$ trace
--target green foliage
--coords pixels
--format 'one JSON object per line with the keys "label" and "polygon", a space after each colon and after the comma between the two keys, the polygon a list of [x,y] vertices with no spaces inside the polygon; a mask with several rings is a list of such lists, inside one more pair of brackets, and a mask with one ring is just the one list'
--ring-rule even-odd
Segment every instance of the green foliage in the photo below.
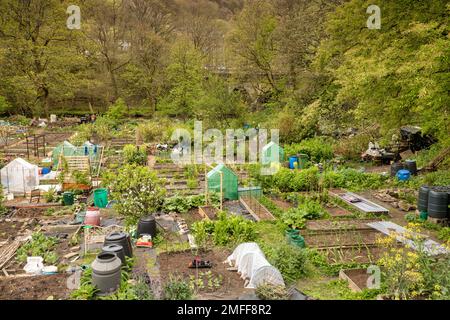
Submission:
{"label": "green foliage", "polygon": [[0,114],[2,114],[2,115],[11,111],[11,105],[6,99],[6,98],[0,95]]}
{"label": "green foliage", "polygon": [[[364,27],[367,19],[366,9],[369,3],[361,0],[352,0],[346,2],[327,18],[327,26],[328,38],[322,42],[316,60],[317,66],[331,77],[327,90],[334,89],[331,100],[338,105],[330,110],[330,115],[337,109],[347,110],[347,114],[354,117],[353,122],[362,127],[376,123],[380,126],[383,134],[388,138],[401,126],[407,124],[419,125],[427,132],[443,138],[448,137],[450,131],[448,113],[449,97],[447,88],[449,83],[448,72],[449,62],[448,13],[450,8],[446,2],[437,0],[425,1],[395,1],[383,0],[376,3],[382,10],[382,29],[374,31]],[[330,104],[328,100],[321,103],[324,107]]]}
{"label": "green foliage", "polygon": [[147,150],[145,145],[138,147],[134,145],[128,144],[130,145],[125,145],[123,149],[123,154],[125,162],[128,164],[145,165],[147,162]]}
{"label": "green foliage", "polygon": [[84,172],[76,170],[72,172],[72,177],[74,180],[76,184],[91,185],[91,182],[89,176],[87,172]]}
{"label": "green foliage", "polygon": [[445,227],[441,229],[438,234],[438,238],[444,242],[450,245],[450,227]]}
{"label": "green foliage", "polygon": [[[166,212],[170,212],[185,213],[194,208],[197,208],[205,205],[205,195],[194,195],[192,196],[176,196],[164,199],[163,210]],[[217,206],[219,202],[219,196],[215,193],[211,193],[213,194],[209,194],[209,199],[214,206]]]}
{"label": "green foliage", "polygon": [[308,256],[306,250],[286,243],[265,243],[261,245],[261,247],[269,262],[280,271],[285,281],[292,282],[306,276],[310,270],[308,264]]}
{"label": "green foliage", "polygon": [[0,216],[5,215],[8,211],[4,204],[5,198],[3,190],[3,186],[1,184],[0,187]]}
{"label": "green foliage", "polygon": [[164,296],[165,300],[192,300],[194,294],[192,289],[188,282],[184,281],[181,277],[172,275],[164,286]]}
{"label": "green foliage", "polygon": [[39,256],[43,257],[45,263],[50,264],[54,264],[59,259],[55,252],[51,251],[57,246],[58,242],[57,238],[45,236],[42,232],[36,232],[32,234],[32,239],[26,243],[21,246],[17,251],[16,257],[18,261],[22,262],[26,262],[27,257],[34,256]]}
{"label": "green foliage", "polygon": [[268,176],[266,175],[261,175],[259,166],[252,166],[251,169],[250,174],[260,182],[262,187],[267,190],[275,189],[281,192],[304,191],[308,191],[317,190],[319,185],[319,168],[313,167],[302,170],[291,170],[287,168],[280,168],[276,174]]}
{"label": "green foliage", "polygon": [[294,229],[300,229],[304,227],[306,220],[320,219],[325,216],[326,212],[325,211],[319,202],[308,198],[305,198],[304,202],[299,204],[297,208],[292,208],[282,213],[281,220],[288,226]]}
{"label": "green foliage", "polygon": [[383,186],[387,182],[388,177],[375,173],[366,173],[355,170],[356,169],[347,168],[337,171],[327,170],[322,174],[321,181],[321,185],[326,188],[344,188],[349,190],[356,191],[368,189],[377,189]]}
{"label": "green foliage", "polygon": [[123,99],[119,98],[114,104],[110,106],[105,116],[109,119],[114,120],[112,121],[117,122],[123,120],[124,120],[127,115],[127,108],[128,108]]}
{"label": "green foliage", "polygon": [[260,285],[257,287],[255,292],[259,299],[264,300],[288,300],[289,296],[285,286],[279,286],[268,283],[263,283],[265,284]]}
{"label": "green foliage", "polygon": [[240,216],[235,216],[235,215],[228,217],[223,211],[218,214],[217,220],[211,221],[207,221],[205,220],[196,222],[192,225],[192,229],[197,245],[201,246],[206,245],[210,239],[215,245],[222,246],[231,246],[239,243],[252,241],[256,239],[256,234],[255,223]]}
{"label": "green foliage", "polygon": [[320,137],[316,138],[306,139],[298,143],[283,146],[286,155],[307,154],[310,160],[314,162],[323,162],[327,160],[331,160],[333,157],[333,151],[332,140],[325,138]]}
{"label": "green foliage", "polygon": [[190,276],[189,281],[189,285],[191,289],[195,292],[196,291],[202,291],[206,290],[210,292],[212,292],[218,290],[222,285],[223,279],[222,275],[217,276],[214,276],[211,270],[207,271],[203,271],[199,272],[197,277],[192,275]]}
{"label": "green foliage", "polygon": [[142,217],[154,213],[161,206],[165,192],[156,174],[147,167],[126,164],[117,172],[106,172],[104,178],[104,185],[110,189],[110,194],[113,199],[118,201],[115,207],[118,213],[124,216],[128,224],[135,224]]}
{"label": "green foliage", "polygon": [[60,197],[58,197],[57,193],[55,189],[56,188],[51,188],[46,192],[44,194],[44,198],[47,203],[51,203],[58,202],[60,201]]}

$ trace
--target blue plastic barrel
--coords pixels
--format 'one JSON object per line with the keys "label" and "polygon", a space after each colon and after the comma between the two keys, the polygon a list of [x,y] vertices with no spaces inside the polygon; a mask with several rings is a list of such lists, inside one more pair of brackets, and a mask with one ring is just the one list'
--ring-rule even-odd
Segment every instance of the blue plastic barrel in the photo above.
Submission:
{"label": "blue plastic barrel", "polygon": [[298,156],[293,156],[289,157],[289,167],[290,169],[294,169],[298,168],[299,159]]}
{"label": "blue plastic barrel", "polygon": [[405,169],[401,169],[403,170],[399,170],[396,175],[397,179],[401,181],[406,181],[410,179],[411,175],[410,171]]}

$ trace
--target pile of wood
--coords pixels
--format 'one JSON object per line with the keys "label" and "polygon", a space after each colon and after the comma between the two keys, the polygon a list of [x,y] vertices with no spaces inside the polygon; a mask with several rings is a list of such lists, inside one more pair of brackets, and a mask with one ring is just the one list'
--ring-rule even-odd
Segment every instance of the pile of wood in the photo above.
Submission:
{"label": "pile of wood", "polygon": [[399,191],[387,189],[388,190],[383,190],[375,193],[374,196],[377,199],[384,202],[389,203],[392,207],[397,208],[403,211],[408,212],[414,210],[416,210],[416,206],[409,203],[404,200],[400,199],[399,195]]}

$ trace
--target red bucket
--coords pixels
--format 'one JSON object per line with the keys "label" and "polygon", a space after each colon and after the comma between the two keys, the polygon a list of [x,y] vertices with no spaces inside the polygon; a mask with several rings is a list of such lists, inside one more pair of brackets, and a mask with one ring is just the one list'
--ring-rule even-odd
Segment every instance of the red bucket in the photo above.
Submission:
{"label": "red bucket", "polygon": [[85,215],[84,223],[85,225],[96,226],[100,226],[100,211],[99,209],[94,207],[95,208],[88,208],[86,212],[86,217]]}

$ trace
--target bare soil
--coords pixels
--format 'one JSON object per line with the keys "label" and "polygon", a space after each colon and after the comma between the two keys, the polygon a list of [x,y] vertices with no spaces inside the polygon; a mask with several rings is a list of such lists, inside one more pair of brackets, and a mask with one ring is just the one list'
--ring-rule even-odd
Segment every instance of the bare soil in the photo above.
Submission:
{"label": "bare soil", "polygon": [[11,222],[2,221],[1,223],[0,221],[0,241],[4,241],[9,239],[11,240],[18,236],[23,231],[24,223],[22,222],[15,222],[11,221]]}
{"label": "bare soil", "polygon": [[230,253],[228,250],[215,249],[205,252],[199,253],[199,257],[203,260],[210,260],[214,266],[210,269],[189,269],[188,265],[196,256],[191,252],[163,253],[158,256],[158,260],[160,267],[161,278],[164,284],[168,282],[170,275],[179,276],[188,281],[190,276],[196,277],[198,273],[211,271],[214,278],[222,277],[222,283],[220,288],[210,291],[205,280],[206,288],[199,290],[197,298],[202,299],[236,299],[249,290],[244,289],[244,281],[236,272],[227,270],[229,266],[223,263]]}
{"label": "bare soil", "polygon": [[270,200],[281,209],[285,211],[286,211],[294,207],[295,206],[291,203],[285,200],[275,197],[270,197]]}
{"label": "bare soil", "polygon": [[68,299],[70,292],[66,284],[68,275],[64,274],[57,274],[59,275],[40,276],[22,277],[0,278],[0,300],[46,300],[52,295],[54,299]]}
{"label": "bare soil", "polygon": [[306,234],[304,236],[307,246],[317,248],[329,247],[350,246],[372,245],[376,243],[376,238],[383,236],[381,233],[375,230],[372,231],[368,230],[362,231],[349,231],[345,232],[339,231],[332,233]]}
{"label": "bare soil", "polygon": [[330,264],[336,264],[359,263],[375,263],[382,255],[385,250],[383,247],[375,246],[358,246],[356,247],[342,248],[324,249],[319,251],[324,254]]}
{"label": "bare soil", "polygon": [[332,217],[349,217],[353,216],[353,213],[343,208],[339,207],[328,207],[330,208],[326,208],[326,210],[330,215]]}
{"label": "bare soil", "polygon": [[308,221],[306,225],[307,230],[316,231],[320,231],[327,230],[325,231],[344,230],[372,230],[372,228],[366,225],[368,223],[378,221],[381,219],[353,219],[351,220],[316,220]]}
{"label": "bare soil", "polygon": [[367,281],[370,276],[366,269],[353,269],[349,270],[345,270],[344,272],[347,277],[360,289],[362,290],[367,287]]}

